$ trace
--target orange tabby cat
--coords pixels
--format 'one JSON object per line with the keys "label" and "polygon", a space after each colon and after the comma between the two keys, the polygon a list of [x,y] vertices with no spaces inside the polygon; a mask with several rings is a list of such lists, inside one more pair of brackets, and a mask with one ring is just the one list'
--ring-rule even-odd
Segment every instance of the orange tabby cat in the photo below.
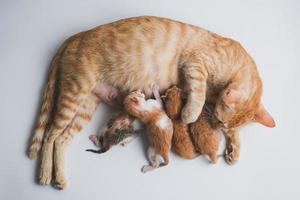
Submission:
{"label": "orange tabby cat", "polygon": [[[100,99],[106,103],[121,102],[122,97],[130,92],[140,88],[144,90],[148,97],[151,93],[151,85],[156,83],[163,91],[172,85],[179,83],[179,76],[183,79],[183,84],[189,96],[181,114],[182,120],[186,123],[194,122],[198,117],[206,100],[211,100],[212,93],[224,91],[224,98],[219,99],[217,103],[216,116],[234,130],[236,125],[240,125],[246,122],[255,120],[268,126],[274,126],[274,122],[271,117],[260,104],[262,83],[253,60],[238,42],[218,35],[198,27],[168,19],[156,17],[134,17],[99,26],[90,30],[79,33],[66,40],[59,49],[52,61],[47,83],[43,98],[41,110],[36,129],[29,152],[30,158],[36,158],[42,145],[39,184],[49,184],[53,177],[54,184],[59,188],[66,188],[66,181],[63,174],[62,161],[65,147],[75,134],[89,121],[98,104]],[[231,135],[235,135],[233,130]]]}

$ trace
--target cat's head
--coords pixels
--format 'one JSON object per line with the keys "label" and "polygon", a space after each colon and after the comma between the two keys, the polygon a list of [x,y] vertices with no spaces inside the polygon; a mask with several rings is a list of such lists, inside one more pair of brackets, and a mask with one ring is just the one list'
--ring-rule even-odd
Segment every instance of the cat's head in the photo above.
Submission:
{"label": "cat's head", "polygon": [[105,127],[101,129],[101,132],[98,137],[98,146],[102,149],[106,151],[112,147],[114,145],[116,145],[120,143],[129,137],[130,137],[134,134],[133,123],[133,118],[127,115],[126,116],[120,115],[118,117],[110,119],[106,126]]}
{"label": "cat's head", "polygon": [[229,88],[225,88],[221,93],[218,99],[216,104],[214,113],[215,119],[214,121],[222,125],[226,128],[236,128],[241,126],[249,122],[256,122],[268,127],[275,127],[275,122],[272,117],[260,102],[261,96],[261,91],[255,91],[257,92],[249,97],[251,98],[244,98],[241,92],[237,90]]}
{"label": "cat's head", "polygon": [[140,90],[136,90],[138,91],[131,92],[124,100],[124,107],[127,112],[132,115],[138,118],[142,117],[143,114],[142,109],[145,102],[145,97],[144,93]]}
{"label": "cat's head", "polygon": [[180,112],[182,108],[183,100],[184,94],[183,96],[183,91],[179,88],[175,86],[174,86],[170,88],[165,92],[165,95],[161,96],[162,100],[163,100],[164,104],[165,111],[169,118],[173,120],[181,118],[180,117]]}

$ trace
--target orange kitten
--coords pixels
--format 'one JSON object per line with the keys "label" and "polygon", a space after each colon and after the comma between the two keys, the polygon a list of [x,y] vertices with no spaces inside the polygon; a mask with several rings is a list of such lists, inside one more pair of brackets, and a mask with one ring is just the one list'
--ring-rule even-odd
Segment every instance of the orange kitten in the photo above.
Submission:
{"label": "orange kitten", "polygon": [[[166,112],[173,122],[174,128],[173,138],[172,145],[172,150],[177,154],[182,157],[190,159],[194,158],[199,155],[199,153],[207,155],[212,163],[216,163],[218,156],[217,154],[219,145],[220,138],[220,134],[218,132],[218,127],[213,127],[210,123],[211,119],[210,112],[211,111],[203,110],[197,121],[188,125],[182,122],[183,121],[179,118],[185,96],[183,94],[182,90],[174,86],[172,88],[168,89],[163,97]],[[207,108],[207,105],[204,106]]]}
{"label": "orange kitten", "polygon": [[165,111],[170,119],[172,120],[173,124],[173,129],[174,129],[172,141],[172,151],[176,153],[178,155],[184,158],[188,159],[192,159],[198,156],[199,154],[192,140],[189,130],[189,125],[183,122],[182,121],[180,117],[182,107],[184,103],[184,96],[182,90],[175,86],[171,87],[171,89],[170,87],[162,97],[164,104]]}
{"label": "orange kitten", "polygon": [[172,122],[167,116],[163,109],[161,101],[158,93],[158,89],[154,89],[156,100],[152,99],[145,100],[145,96],[141,91],[136,91],[131,93],[125,98],[124,103],[125,108],[127,112],[140,120],[147,125],[147,134],[149,142],[149,145],[147,153],[148,159],[150,164],[143,166],[142,171],[144,173],[157,168],[161,166],[167,165],[169,161],[169,151],[171,147],[171,142],[173,133],[173,129]]}

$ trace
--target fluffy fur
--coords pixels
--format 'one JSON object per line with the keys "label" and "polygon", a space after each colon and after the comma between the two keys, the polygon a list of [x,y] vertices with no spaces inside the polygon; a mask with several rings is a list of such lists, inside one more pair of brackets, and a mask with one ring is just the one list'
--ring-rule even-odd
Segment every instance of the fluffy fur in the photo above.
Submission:
{"label": "fluffy fur", "polygon": [[130,142],[131,141],[138,136],[136,131],[135,133],[133,128],[133,124],[134,118],[127,114],[125,114],[121,113],[115,117],[111,118],[105,127],[101,129],[100,133],[97,135],[90,135],[90,139],[96,146],[100,148],[99,150],[87,149],[87,151],[90,151],[96,153],[103,153],[107,151],[114,145],[120,144],[123,146]]}
{"label": "fluffy fur", "polygon": [[211,122],[210,124],[211,118],[210,113],[204,109],[199,117],[196,122],[192,123],[188,125],[182,122],[180,118],[179,118],[183,103],[184,99],[184,95],[181,89],[180,89],[175,86],[167,90],[167,91],[163,99],[165,104],[166,112],[173,121],[174,125],[174,130],[172,146],[172,150],[177,154],[182,157],[190,159],[194,158],[199,155],[199,153],[207,155],[212,163],[216,163],[218,157],[217,154],[220,138],[218,131],[218,127],[212,127]]}
{"label": "fluffy fur", "polygon": [[124,102],[124,106],[128,113],[139,119],[147,125],[147,133],[149,144],[148,153],[147,151],[148,158],[150,165],[146,165],[142,168],[142,172],[146,173],[147,172],[154,169],[168,164],[169,160],[169,151],[171,147],[171,142],[173,133],[173,129],[172,122],[167,116],[163,109],[162,105],[159,100],[155,100],[151,99],[145,100],[145,97],[143,93],[139,91],[136,91],[131,93],[125,98]]}
{"label": "fluffy fur", "polygon": [[[29,158],[36,158],[41,148],[41,160],[39,178],[39,184],[49,184],[53,176],[55,185],[63,189],[66,185],[62,165],[62,159],[66,145],[72,138],[91,118],[100,100],[109,103],[125,96],[130,92],[140,88],[145,91],[146,96],[151,95],[151,85],[156,82],[163,91],[173,85],[179,84],[183,85],[188,97],[181,113],[182,122],[189,123],[196,121],[201,112],[205,101],[217,101],[216,107],[218,119],[228,121],[228,127],[234,128],[249,121],[256,121],[271,127],[276,124],[260,103],[262,90],[262,83],[253,60],[238,42],[218,35],[198,27],[168,19],[156,17],[134,17],[99,26],[90,30],[79,33],[66,40],[59,49],[52,61],[35,133],[29,151]],[[228,89],[238,94],[231,103],[230,110],[226,107],[225,98],[214,99],[215,94]],[[220,111],[225,112],[223,119]]]}

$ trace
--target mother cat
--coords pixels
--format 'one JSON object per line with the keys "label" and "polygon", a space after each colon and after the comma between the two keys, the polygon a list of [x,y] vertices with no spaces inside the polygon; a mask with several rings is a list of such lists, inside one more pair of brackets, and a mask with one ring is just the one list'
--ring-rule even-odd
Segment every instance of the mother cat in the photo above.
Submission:
{"label": "mother cat", "polygon": [[[229,131],[232,138],[236,138],[235,128],[253,119],[267,126],[275,126],[272,118],[260,104],[262,89],[262,84],[254,62],[238,42],[218,35],[198,27],[164,18],[154,17],[135,17],[103,25],[87,31],[76,34],[65,41],[59,49],[52,61],[35,134],[29,152],[31,158],[36,158],[42,145],[41,157],[41,167],[39,177],[39,184],[49,184],[52,178],[52,169],[54,169],[53,177],[55,185],[60,188],[64,188],[66,184],[61,164],[64,150],[67,144],[78,131],[90,120],[93,113],[101,100],[107,103],[112,103],[132,91],[138,89],[143,89],[147,96],[151,96],[151,87],[155,82],[161,89],[161,93],[172,85],[181,83],[188,95],[187,102],[183,109],[181,117],[185,123],[194,122],[200,114],[205,101],[217,102],[215,115],[223,123]],[[221,92],[218,99],[214,97]]]}

